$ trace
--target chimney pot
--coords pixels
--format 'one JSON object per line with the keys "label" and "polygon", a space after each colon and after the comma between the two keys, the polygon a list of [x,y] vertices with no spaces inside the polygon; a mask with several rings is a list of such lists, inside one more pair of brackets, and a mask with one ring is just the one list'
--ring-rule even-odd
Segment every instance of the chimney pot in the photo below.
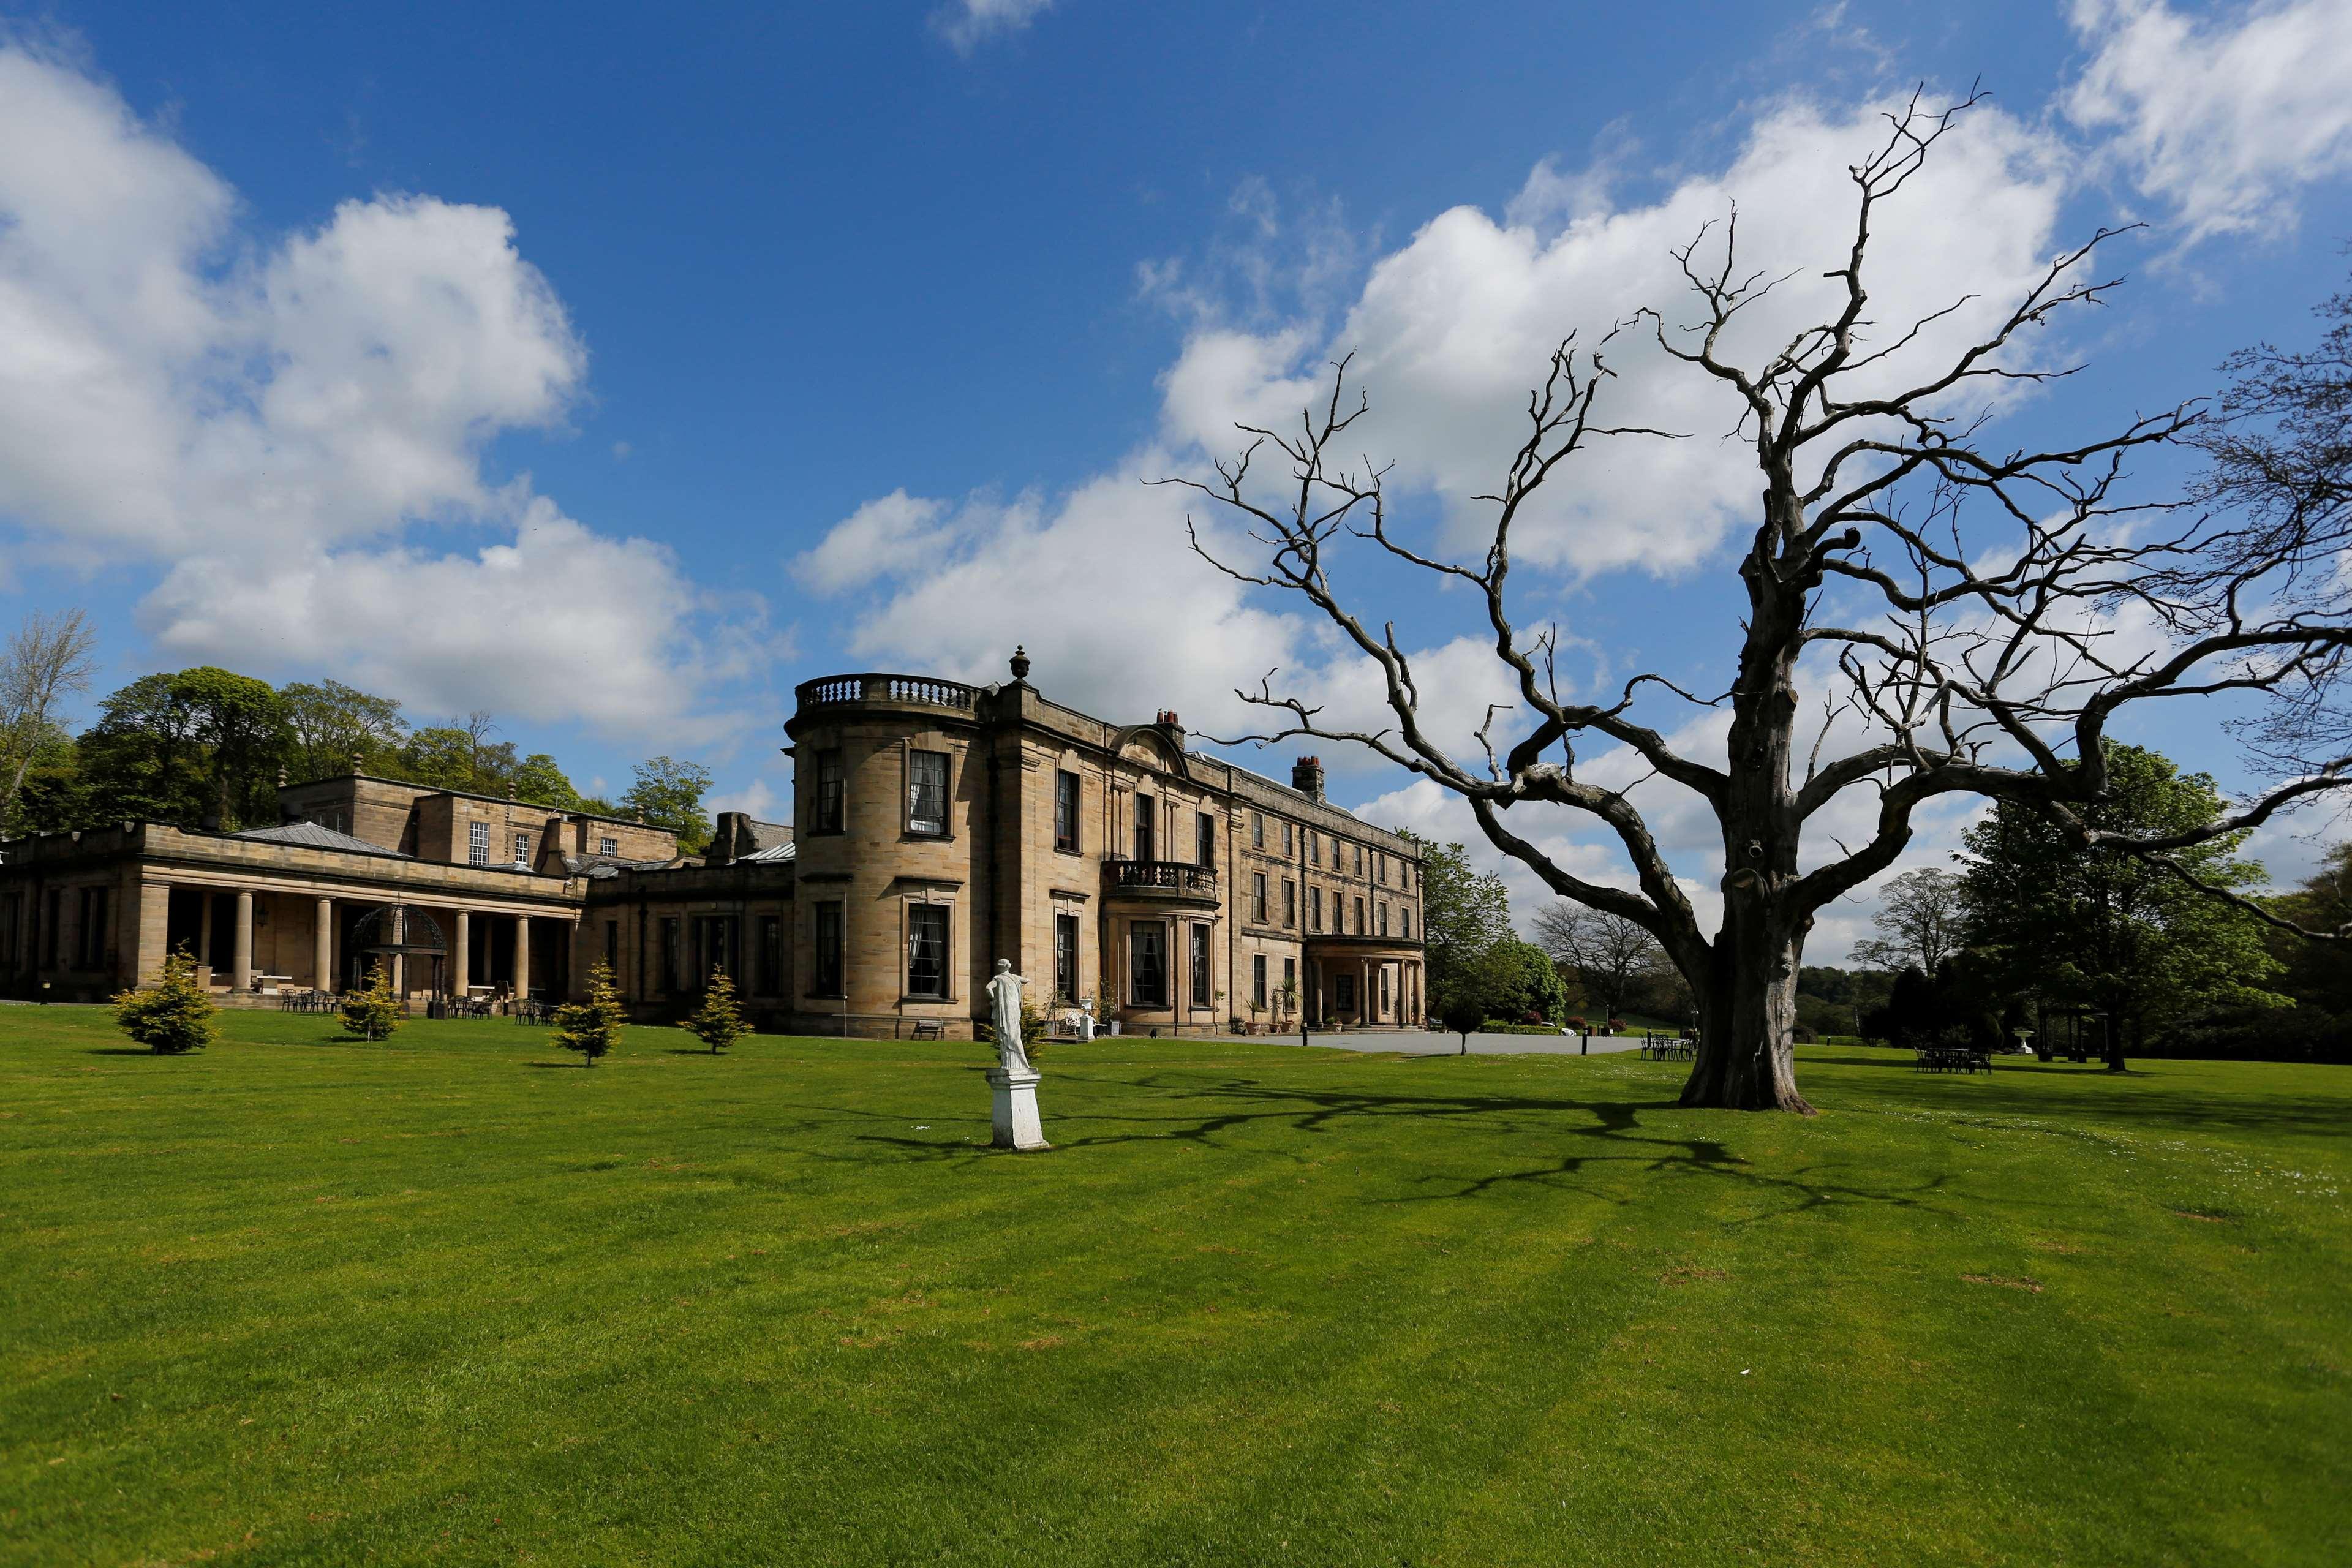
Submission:
{"label": "chimney pot", "polygon": [[1297,759],[1294,764],[1292,783],[1294,788],[1321,804],[1325,798],[1323,769],[1318,757],[1307,756]]}

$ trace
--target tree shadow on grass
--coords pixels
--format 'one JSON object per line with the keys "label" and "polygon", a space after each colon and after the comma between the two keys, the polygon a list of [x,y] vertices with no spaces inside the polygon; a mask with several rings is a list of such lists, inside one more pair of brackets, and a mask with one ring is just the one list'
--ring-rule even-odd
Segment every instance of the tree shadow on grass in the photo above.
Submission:
{"label": "tree shadow on grass", "polygon": [[527,1068],[556,1070],[583,1069],[593,1067],[593,1062],[553,1062],[533,1061],[520,1064]]}
{"label": "tree shadow on grass", "polygon": [[[1366,1199],[1382,1205],[1471,1200],[1514,1184],[1551,1185],[1622,1205],[1639,1201],[1639,1194],[1599,1178],[1609,1166],[1738,1183],[1785,1197],[1733,1224],[1750,1224],[1840,1203],[1871,1203],[1941,1212],[1929,1195],[1956,1174],[1943,1172],[1885,1188],[1817,1179],[1808,1171],[1784,1176],[1759,1171],[1718,1138],[1679,1135],[1643,1125],[1643,1114],[1679,1110],[1675,1100],[1573,1099],[1469,1092],[1400,1093],[1360,1089],[1299,1089],[1241,1077],[1206,1085],[1191,1074],[1080,1082],[1139,1090],[1158,1101],[1223,1101],[1213,1109],[1097,1117],[1066,1111],[1048,1114],[1056,1152],[1068,1156],[1090,1150],[1171,1141],[1222,1148],[1231,1135],[1266,1126],[1314,1139],[1355,1124],[1401,1121],[1472,1124],[1481,1134],[1517,1137],[1555,1148],[1567,1140],[1582,1145],[1530,1165],[1473,1175],[1432,1173],[1413,1178],[1430,1190],[1407,1197]],[[908,1161],[971,1161],[1002,1152],[970,1142],[940,1142],[877,1131],[853,1135],[853,1142],[889,1149]],[[1092,1121],[1115,1121],[1119,1130],[1090,1133],[1071,1129]],[[1290,1154],[1302,1164],[1317,1157],[1311,1145]],[[902,1121],[901,1116],[873,1113],[875,1121]]]}
{"label": "tree shadow on grass", "polygon": [[108,1056],[162,1057],[173,1055],[183,1055],[194,1053],[158,1053],[146,1047],[86,1047],[82,1054]]}

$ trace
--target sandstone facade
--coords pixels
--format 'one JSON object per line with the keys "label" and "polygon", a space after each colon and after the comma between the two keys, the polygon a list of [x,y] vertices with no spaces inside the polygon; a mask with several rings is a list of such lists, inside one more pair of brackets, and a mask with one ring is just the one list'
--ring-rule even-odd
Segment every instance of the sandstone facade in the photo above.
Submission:
{"label": "sandstone facade", "polygon": [[220,835],[146,823],[0,845],[0,988],[89,999],[155,980],[166,952],[185,947],[224,994],[344,988],[383,962],[408,995],[568,998],[602,961],[639,1018],[674,1017],[690,1008],[713,969],[725,969],[762,1027],[849,1036],[971,1035],[987,1012],[984,986],[995,959],[1011,961],[1041,1012],[1067,1018],[1090,1001],[1100,1026],[1165,1035],[1322,1026],[1402,1028],[1423,1020],[1421,868],[1414,845],[1326,802],[1319,763],[1300,758],[1288,786],[1191,750],[1176,714],[1120,725],[1055,703],[1028,683],[1022,658],[1011,683],[983,688],[923,677],[860,674],[804,682],[787,731],[795,762],[794,826],[723,813],[708,853],[682,859],[667,829],[353,774],[280,790],[281,826]]}

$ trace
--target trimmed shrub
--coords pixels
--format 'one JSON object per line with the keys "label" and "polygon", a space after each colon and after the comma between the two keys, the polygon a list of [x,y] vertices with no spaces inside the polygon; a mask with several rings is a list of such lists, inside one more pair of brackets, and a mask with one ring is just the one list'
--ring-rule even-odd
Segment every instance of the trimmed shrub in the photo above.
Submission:
{"label": "trimmed shrub", "polygon": [[387,966],[380,961],[372,967],[368,985],[349,996],[341,1013],[341,1025],[348,1033],[370,1041],[388,1039],[404,1023],[404,1009],[393,992]]}
{"label": "trimmed shrub", "polygon": [[208,994],[195,984],[194,960],[184,949],[166,955],[160,984],[150,990],[128,990],[113,998],[117,1021],[129,1037],[157,1054],[177,1054],[208,1046],[218,1038],[217,1008]]}

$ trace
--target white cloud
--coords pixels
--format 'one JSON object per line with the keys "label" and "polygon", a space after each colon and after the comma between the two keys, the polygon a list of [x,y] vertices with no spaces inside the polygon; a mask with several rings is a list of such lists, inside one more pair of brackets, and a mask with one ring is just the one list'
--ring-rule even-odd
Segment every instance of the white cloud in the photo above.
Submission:
{"label": "white cloud", "polygon": [[1054,0],[955,0],[932,15],[933,26],[958,53],[968,56],[988,39],[1024,30],[1041,14],[1051,7]]}
{"label": "white cloud", "polygon": [[902,489],[861,505],[852,515],[835,526],[816,546],[795,558],[792,568],[796,578],[814,592],[831,595],[901,572],[936,552],[948,538],[940,524],[950,510],[940,500],[911,497]]}
{"label": "white cloud", "polygon": [[716,650],[694,647],[690,634],[704,608],[668,549],[644,540],[612,540],[563,517],[543,498],[526,502],[512,541],[468,553],[435,554],[402,548],[375,551],[294,550],[247,563],[205,554],[177,564],[142,607],[142,621],[161,647],[183,658],[248,665],[257,655],[279,668],[336,671],[363,687],[385,690],[424,711],[465,711],[494,700],[501,711],[527,721],[583,720],[609,732],[671,736],[680,743],[707,743],[724,735],[734,721],[697,710],[702,686],[740,669],[745,627],[729,628]]}
{"label": "white cloud", "polygon": [[2071,14],[2074,30],[2097,51],[2063,103],[2074,123],[2105,139],[2105,152],[2143,192],[2172,206],[2189,243],[2223,233],[2276,233],[2294,225],[2293,186],[2352,171],[2352,7],[2340,0],[2273,1],[2242,9],[2233,22],[2192,19],[2161,0],[2076,0]]}
{"label": "white cloud", "polygon": [[[501,431],[560,426],[584,384],[587,354],[550,284],[521,255],[504,211],[398,194],[345,202],[318,228],[277,237],[249,230],[227,184],[72,65],[26,46],[0,47],[0,517],[25,531],[27,550],[79,567],[150,560],[172,563],[141,618],[166,649],[266,673],[351,675],[426,709],[500,710],[672,735],[705,721],[668,717],[700,676],[724,668],[757,626],[717,626],[667,551],[594,533],[529,491],[486,477],[483,450]],[[399,542],[418,523],[478,527],[509,542],[434,555]]]}

